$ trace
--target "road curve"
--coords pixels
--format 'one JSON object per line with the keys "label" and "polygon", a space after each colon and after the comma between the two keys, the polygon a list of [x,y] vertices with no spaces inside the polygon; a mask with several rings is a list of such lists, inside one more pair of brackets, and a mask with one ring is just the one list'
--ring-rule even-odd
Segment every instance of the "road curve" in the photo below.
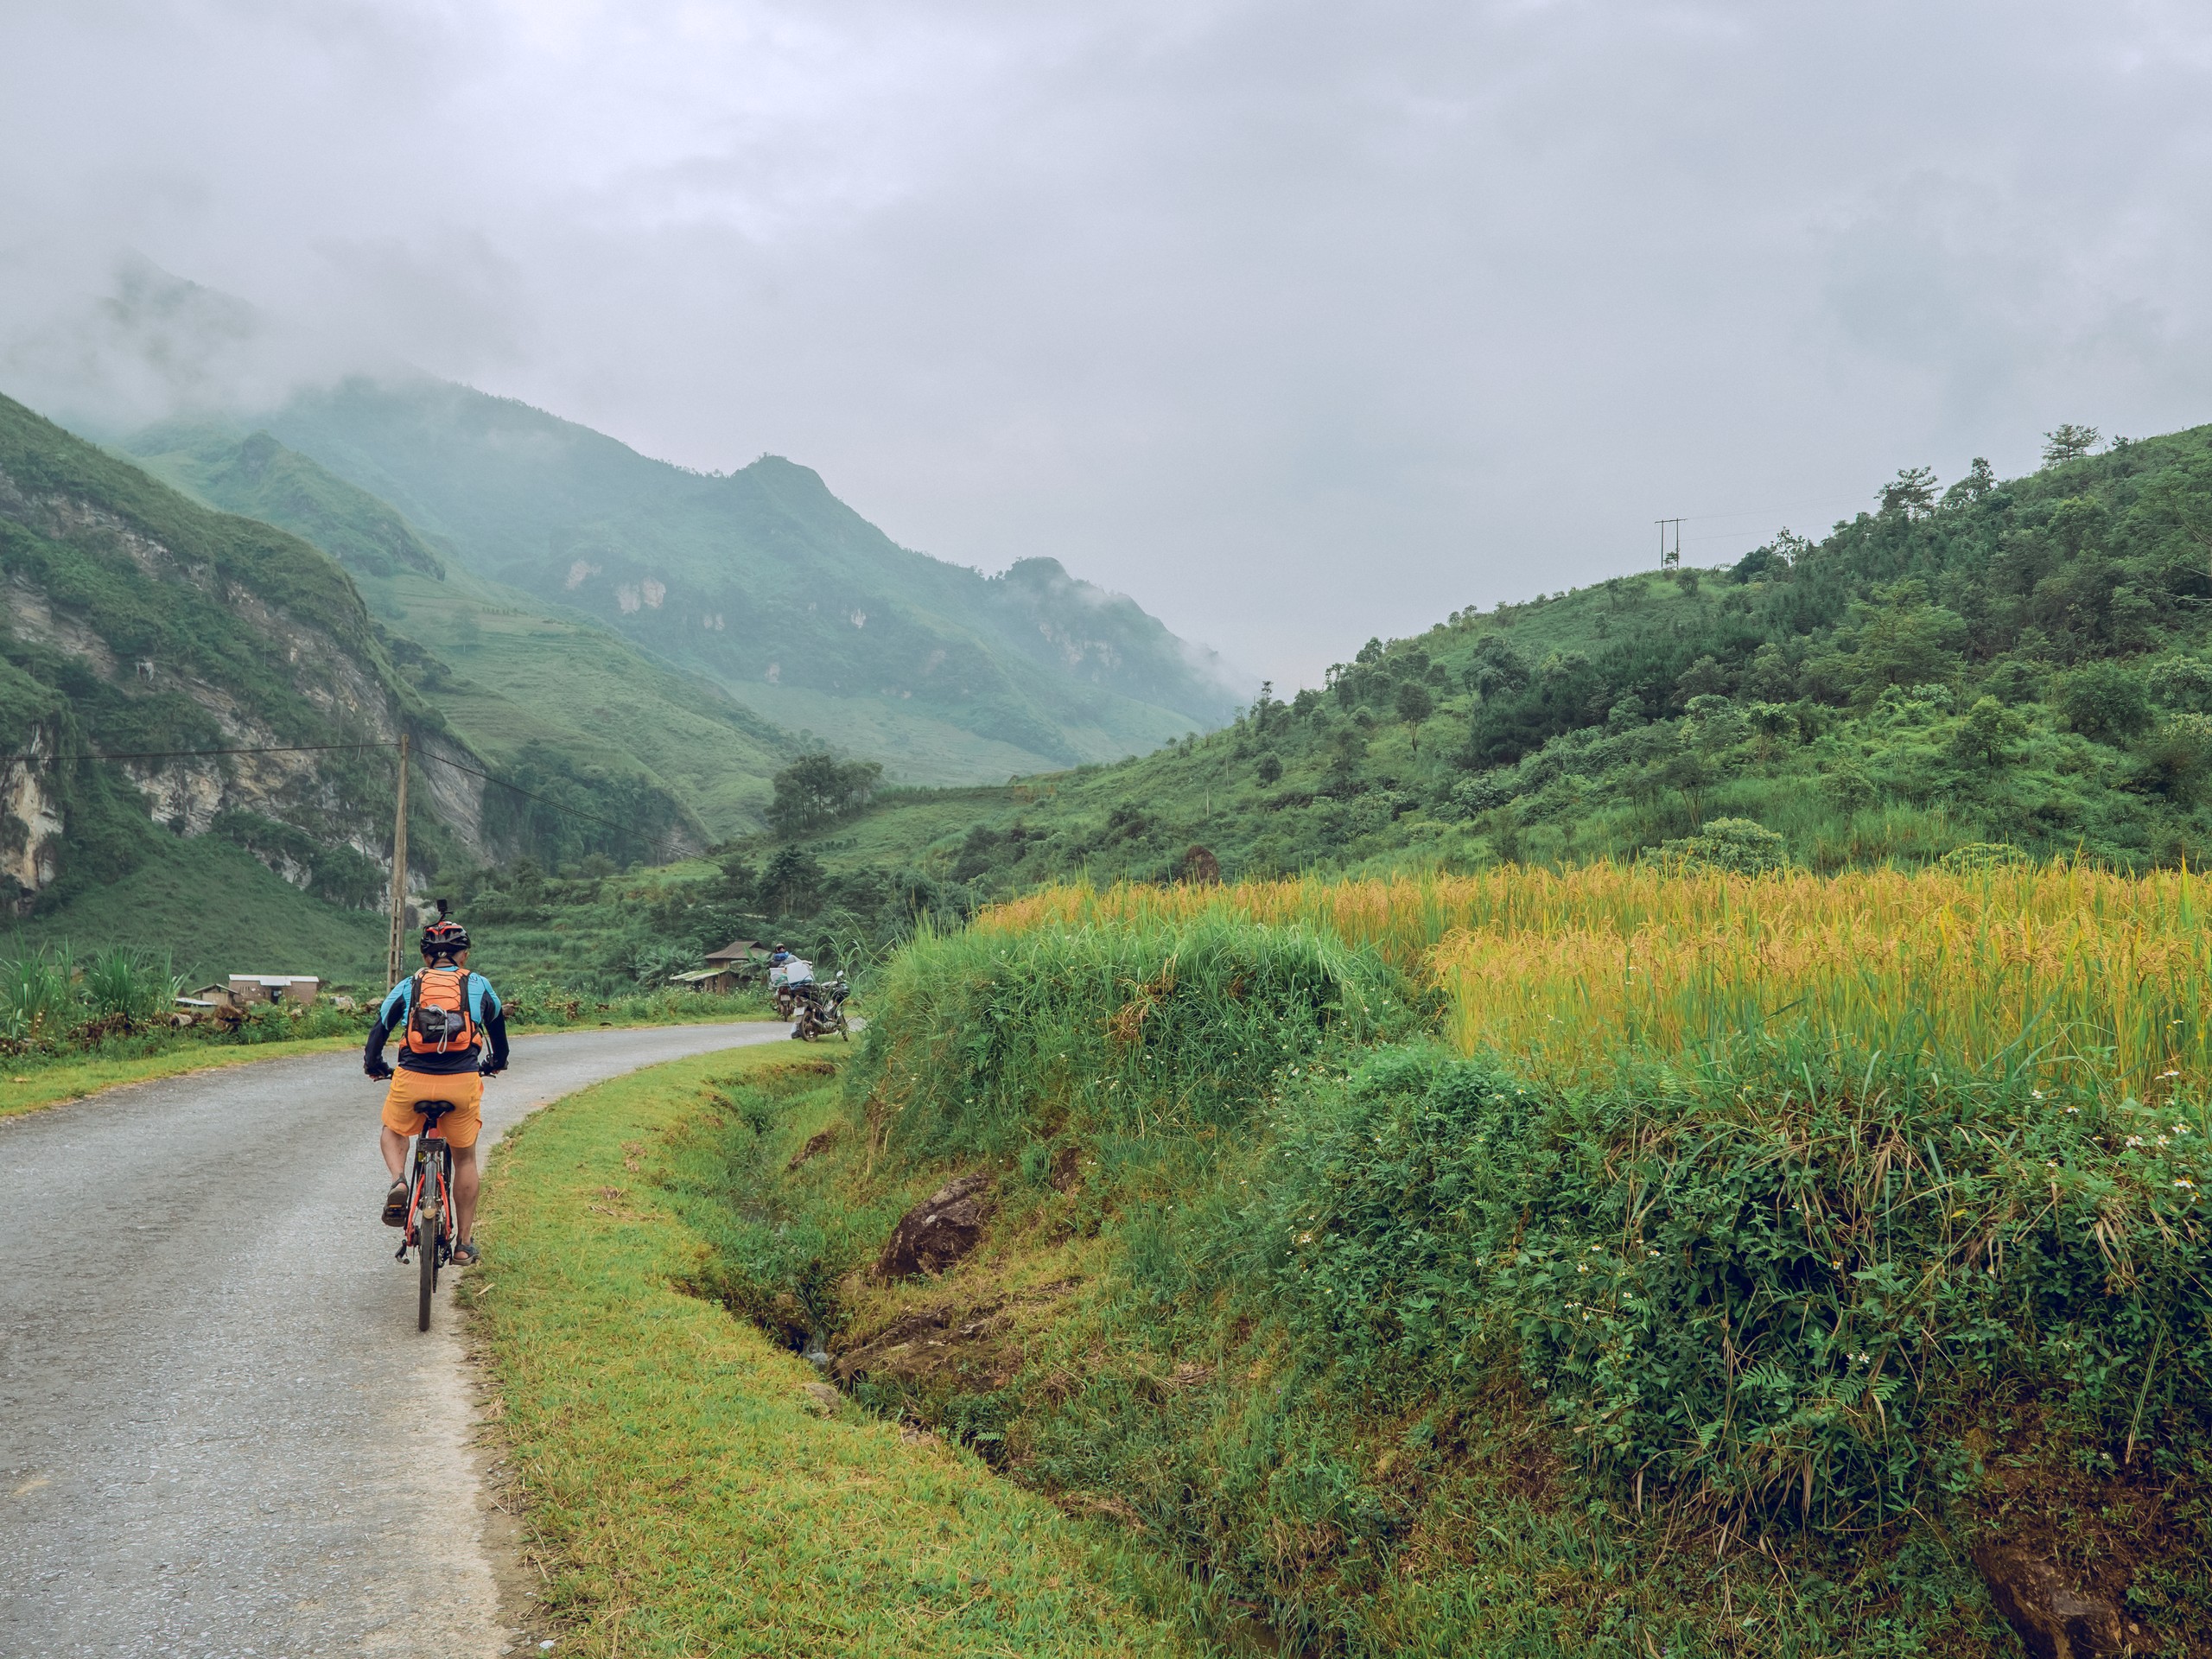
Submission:
{"label": "road curve", "polygon": [[[374,1141],[379,1094],[350,1053],[278,1059],[142,1084],[0,1122],[0,1205],[10,1259],[0,1280],[0,1655],[50,1659],[73,1656],[487,1657],[507,1650],[469,1440],[471,1402],[444,1287],[429,1336],[416,1332],[416,1271],[394,1262],[395,1235],[376,1214],[386,1179]],[[560,1033],[518,1039],[512,1070],[487,1090],[487,1140],[550,1100],[639,1066],[785,1036],[782,1025],[721,1025]]]}

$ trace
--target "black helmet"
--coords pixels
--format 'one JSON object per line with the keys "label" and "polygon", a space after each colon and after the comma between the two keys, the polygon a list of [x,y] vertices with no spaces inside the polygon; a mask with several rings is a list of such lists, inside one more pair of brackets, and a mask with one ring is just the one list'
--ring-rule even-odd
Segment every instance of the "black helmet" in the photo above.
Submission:
{"label": "black helmet", "polygon": [[448,918],[449,900],[441,899],[436,901],[438,914],[436,919],[425,925],[421,937],[421,952],[426,957],[453,957],[470,948],[470,939],[466,927]]}

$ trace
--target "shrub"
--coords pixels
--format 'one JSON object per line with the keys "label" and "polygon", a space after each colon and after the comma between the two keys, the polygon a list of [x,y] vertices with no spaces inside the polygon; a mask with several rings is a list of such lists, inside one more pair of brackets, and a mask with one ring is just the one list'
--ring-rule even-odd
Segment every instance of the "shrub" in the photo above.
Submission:
{"label": "shrub", "polygon": [[1659,856],[1688,872],[1711,871],[1745,875],[1755,875],[1787,868],[1787,843],[1782,836],[1750,819],[1724,817],[1709,820],[1694,836],[1662,842]]}
{"label": "shrub", "polygon": [[2142,677],[2118,663],[2101,660],[2088,663],[2068,676],[2059,693],[2059,710],[2071,729],[2094,740],[2118,744],[2145,729],[2152,721],[2149,695]]}
{"label": "shrub", "polygon": [[1247,1116],[1278,1069],[1311,1055],[1324,1041],[1370,1037],[1407,1008],[1393,976],[1318,930],[1236,923],[1202,914],[1191,922],[919,937],[890,964],[851,1079],[879,1135],[909,1159],[1012,1154],[1029,1137],[1051,1136],[1069,1123],[1156,1134],[1236,1122]]}
{"label": "shrub", "polygon": [[1939,1080],[1910,1064],[1822,1067],[1807,1052],[1777,1044],[1745,1071],[1656,1094],[1624,1087],[1580,1097],[1541,1094],[1494,1064],[1421,1049],[1380,1053],[1340,1086],[1311,1091],[1286,1118],[1268,1206],[1255,1216],[1247,1247],[1288,1328],[1389,1394],[1465,1394],[1489,1364],[1517,1367],[1561,1431],[1567,1454],[1624,1495],[1662,1482],[1717,1507],[1840,1522],[1903,1514],[1945,1470],[1920,1436],[1929,1422],[2002,1386],[2047,1390],[2092,1443],[2118,1460],[2146,1421],[2201,1452],[2212,1386],[2212,1295],[2199,1260],[2200,1185],[2212,1176],[2203,1108],[2063,1107],[2003,1071]]}

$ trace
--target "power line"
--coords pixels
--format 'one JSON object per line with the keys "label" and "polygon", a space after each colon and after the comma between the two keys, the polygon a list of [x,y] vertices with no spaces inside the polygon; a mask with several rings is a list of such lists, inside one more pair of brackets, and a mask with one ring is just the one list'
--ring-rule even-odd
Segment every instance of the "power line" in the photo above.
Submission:
{"label": "power line", "polygon": [[1824,513],[1834,506],[1858,506],[1858,502],[1840,502],[1827,499],[1827,502],[1800,502],[1795,506],[1749,506],[1732,513],[1682,513],[1682,524],[1708,524],[1718,518],[1765,518],[1766,513]]}
{"label": "power line", "polygon": [[47,755],[32,752],[0,757],[5,762],[37,762],[114,761],[279,753],[353,752],[396,749],[394,741],[352,744],[253,747],[189,750],[118,753],[88,752]]}
{"label": "power line", "polygon": [[[13,763],[143,760],[287,753],[341,753],[397,750],[397,741],[345,744],[238,747],[188,750],[127,752],[86,752],[47,755],[30,752],[0,757],[0,761]],[[583,820],[627,833],[635,833],[639,827],[567,805],[484,771],[424,748],[415,752],[423,759],[434,760],[480,779],[543,805],[562,816]]]}
{"label": "power line", "polygon": [[491,774],[424,748],[416,752],[423,759],[435,760],[456,770],[477,777],[531,800],[545,805],[561,815],[579,818],[626,832],[634,832],[639,827],[634,823],[626,823],[568,806]]}

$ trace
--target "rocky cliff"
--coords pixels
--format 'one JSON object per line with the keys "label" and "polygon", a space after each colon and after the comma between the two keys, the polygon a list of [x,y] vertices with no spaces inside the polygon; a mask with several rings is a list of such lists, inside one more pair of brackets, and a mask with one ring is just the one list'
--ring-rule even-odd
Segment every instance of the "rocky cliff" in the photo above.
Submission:
{"label": "rocky cliff", "polygon": [[[347,575],[309,543],[256,521],[210,512],[4,397],[0,397],[0,898],[20,910],[46,907],[85,884],[112,880],[158,854],[162,837],[224,835],[293,882],[337,903],[374,905],[387,880],[397,738],[480,768],[482,763],[397,674]],[[432,763],[416,769],[410,832],[418,880],[451,859],[494,855],[481,779]]]}

